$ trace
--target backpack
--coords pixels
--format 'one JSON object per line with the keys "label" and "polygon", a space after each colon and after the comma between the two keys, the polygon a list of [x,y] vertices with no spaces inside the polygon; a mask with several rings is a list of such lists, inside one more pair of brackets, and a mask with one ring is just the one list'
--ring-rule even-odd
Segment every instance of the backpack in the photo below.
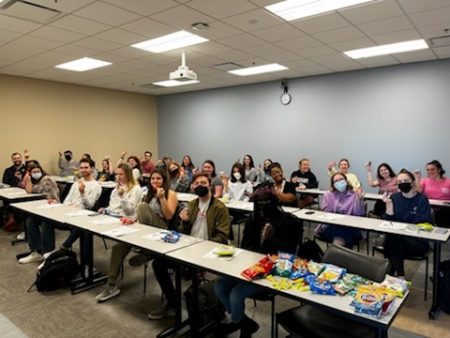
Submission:
{"label": "backpack", "polygon": [[80,273],[80,267],[77,261],[76,255],[74,252],[66,250],[59,250],[49,255],[41,269],[37,271],[37,276],[35,281],[28,291],[35,285],[38,291],[42,292],[51,291],[61,288],[67,288],[72,280]]}
{"label": "backpack", "polygon": [[321,262],[324,254],[323,250],[320,247],[316,242],[307,238],[305,238],[304,242],[300,244],[297,255],[302,258],[315,261],[316,262]]}
{"label": "backpack", "polygon": [[440,262],[439,268],[438,285],[438,302],[439,306],[445,313],[450,314],[450,260]]}
{"label": "backpack", "polygon": [[225,309],[218,299],[215,293],[214,287],[216,279],[211,281],[205,280],[198,287],[198,309],[193,309],[193,295],[192,286],[187,289],[184,293],[188,315],[189,326],[193,327],[193,312],[196,311],[198,322],[197,326],[199,330],[212,328],[217,323],[225,317]]}

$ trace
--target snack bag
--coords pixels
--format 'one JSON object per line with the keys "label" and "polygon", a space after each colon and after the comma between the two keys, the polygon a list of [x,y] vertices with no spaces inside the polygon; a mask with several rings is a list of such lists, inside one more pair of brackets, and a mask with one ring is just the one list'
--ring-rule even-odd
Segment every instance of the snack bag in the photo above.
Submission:
{"label": "snack bag", "polygon": [[357,292],[354,299],[350,305],[354,307],[356,313],[360,313],[370,315],[378,318],[382,312],[382,308],[384,300],[383,296],[370,287],[363,287],[358,288]]}
{"label": "snack bag", "polygon": [[181,236],[178,232],[173,230],[174,231],[172,231],[168,233],[162,238],[164,242],[172,243],[176,243],[179,239]]}
{"label": "snack bag", "polygon": [[275,268],[275,274],[284,277],[288,277],[291,273],[293,266],[295,255],[281,252],[279,252],[278,257],[278,259]]}
{"label": "snack bag", "polygon": [[[402,279],[401,279],[388,275],[386,275],[385,279],[381,284],[381,286],[383,286],[395,292],[398,297],[402,298],[408,290],[408,285],[411,283],[407,281]],[[379,285],[377,284],[373,284],[377,286]]]}
{"label": "snack bag", "polygon": [[335,291],[331,283],[327,281],[321,281],[314,275],[310,275],[305,278],[305,279],[309,285],[311,292],[316,293],[314,294],[331,295],[335,295]]}
{"label": "snack bag", "polygon": [[136,222],[132,219],[127,217],[122,217],[121,216],[120,221],[123,225],[130,225],[135,223]]}
{"label": "snack bag", "polygon": [[324,265],[320,263],[317,263],[311,260],[312,261],[309,261],[307,266],[308,270],[310,273],[316,275],[314,276],[318,276],[323,269],[324,267]]}
{"label": "snack bag", "polygon": [[336,292],[342,296],[346,294],[354,289],[353,287],[347,284],[342,280],[338,280],[337,282],[333,284],[333,287]]}
{"label": "snack bag", "polygon": [[214,249],[214,252],[217,256],[222,257],[229,257],[234,255],[235,251],[234,247],[225,245],[223,245]]}
{"label": "snack bag", "polygon": [[343,275],[346,273],[346,269],[338,267],[334,265],[330,264],[325,264],[325,267],[319,275],[319,279],[333,283],[337,282],[341,277]]}
{"label": "snack bag", "polygon": [[257,264],[255,264],[249,268],[241,272],[241,275],[249,281],[258,278],[256,277],[264,276],[268,274],[272,271],[274,264],[274,263],[269,256],[266,256],[260,260]]}
{"label": "snack bag", "polygon": [[349,273],[346,273],[342,278],[342,279],[347,285],[352,287],[353,288],[357,288],[358,286],[367,284],[370,282],[367,279],[358,275]]}

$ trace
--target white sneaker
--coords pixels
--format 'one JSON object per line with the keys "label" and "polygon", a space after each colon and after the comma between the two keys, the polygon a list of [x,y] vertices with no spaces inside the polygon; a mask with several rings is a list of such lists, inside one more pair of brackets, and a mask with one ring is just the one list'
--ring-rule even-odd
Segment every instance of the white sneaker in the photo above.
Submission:
{"label": "white sneaker", "polygon": [[147,315],[148,319],[153,320],[161,319],[165,317],[168,317],[175,316],[175,308],[171,307],[167,305],[161,304],[162,305],[154,309]]}
{"label": "white sneaker", "polygon": [[52,250],[54,251],[47,252],[43,254],[43,258],[46,259],[53,253],[57,251],[58,250]]}
{"label": "white sneaker", "polygon": [[116,285],[113,286],[108,284],[104,290],[99,294],[96,297],[97,302],[102,303],[100,302],[104,302],[110,299],[119,295],[121,291]]}
{"label": "white sneaker", "polygon": [[36,252],[32,252],[31,254],[27,256],[20,259],[19,260],[18,262],[21,264],[25,264],[35,262],[40,262],[44,260],[43,256],[40,254]]}
{"label": "white sneaker", "polygon": [[25,240],[25,232],[21,232],[21,233],[17,235],[16,239],[19,240]]}

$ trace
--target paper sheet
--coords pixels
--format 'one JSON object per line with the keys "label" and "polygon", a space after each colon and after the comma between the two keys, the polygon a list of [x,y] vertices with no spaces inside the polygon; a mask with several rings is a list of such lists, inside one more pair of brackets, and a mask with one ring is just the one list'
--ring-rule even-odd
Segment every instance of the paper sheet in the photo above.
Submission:
{"label": "paper sheet", "polygon": [[158,232],[157,232],[143,236],[143,238],[152,240],[153,241],[162,241],[164,236],[171,232],[167,230],[163,230]]}
{"label": "paper sheet", "polygon": [[140,230],[138,229],[132,228],[125,226],[120,226],[122,227],[115,228],[104,232],[101,234],[111,237],[122,237],[135,232]]}
{"label": "paper sheet", "polygon": [[90,210],[83,209],[72,212],[66,213],[63,215],[71,217],[83,216],[92,215],[90,214],[95,214],[95,212]]}
{"label": "paper sheet", "polygon": [[317,218],[321,218],[325,220],[338,220],[346,217],[346,215],[337,214],[331,213],[325,213],[327,214],[322,214],[317,216]]}
{"label": "paper sheet", "polygon": [[384,221],[379,224],[379,227],[387,229],[402,230],[406,228],[407,226],[407,224],[394,222]]}
{"label": "paper sheet", "polygon": [[102,224],[121,224],[120,220],[116,218],[111,217],[107,217],[107,218],[96,219],[89,222],[91,224],[95,224],[99,225]]}
{"label": "paper sheet", "polygon": [[47,203],[42,205],[37,206],[38,209],[49,209],[61,207],[64,204],[57,203],[51,204]]}

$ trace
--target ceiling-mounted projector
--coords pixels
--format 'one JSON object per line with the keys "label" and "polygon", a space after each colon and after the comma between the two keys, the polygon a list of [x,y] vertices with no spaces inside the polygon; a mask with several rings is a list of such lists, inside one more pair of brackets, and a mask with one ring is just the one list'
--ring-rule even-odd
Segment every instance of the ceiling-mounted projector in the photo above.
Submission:
{"label": "ceiling-mounted projector", "polygon": [[178,69],[174,71],[169,74],[169,79],[171,80],[184,81],[188,81],[197,80],[197,76],[195,72],[189,69],[190,68],[186,66],[185,54],[183,50],[182,53],[182,63],[178,68]]}

